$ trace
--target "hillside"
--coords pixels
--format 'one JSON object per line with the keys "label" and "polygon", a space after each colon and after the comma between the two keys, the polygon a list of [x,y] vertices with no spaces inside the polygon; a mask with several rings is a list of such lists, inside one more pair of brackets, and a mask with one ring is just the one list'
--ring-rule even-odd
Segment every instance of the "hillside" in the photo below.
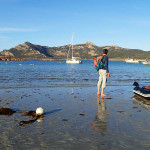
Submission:
{"label": "hillside", "polygon": [[[4,51],[0,52],[0,56],[9,57],[21,58],[28,59],[49,59],[47,58],[56,59],[66,59],[67,55],[70,45],[61,46],[57,47],[52,47],[37,45],[33,44],[29,42],[24,42],[26,43],[21,44],[9,49],[10,50],[2,50]],[[81,59],[92,59],[93,56],[100,55],[102,51],[103,48],[107,48],[109,51],[108,56],[109,54],[109,58],[127,58],[146,59],[150,59],[150,51],[146,51],[135,49],[131,49],[123,48],[116,46],[104,46],[100,47],[90,42],[86,42],[86,43],[74,45],[74,56],[77,57],[81,57]],[[71,53],[70,51],[70,55],[71,57]]]}

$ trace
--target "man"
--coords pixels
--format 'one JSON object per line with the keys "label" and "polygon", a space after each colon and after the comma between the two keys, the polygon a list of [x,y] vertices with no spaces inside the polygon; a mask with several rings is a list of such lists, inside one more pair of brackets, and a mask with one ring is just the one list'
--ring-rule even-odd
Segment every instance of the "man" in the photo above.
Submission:
{"label": "man", "polygon": [[[104,94],[104,90],[106,87],[107,76],[109,79],[109,75],[108,60],[108,55],[107,57],[108,50],[107,49],[103,49],[103,53],[104,57],[103,60],[102,60],[105,65],[106,66],[101,67],[103,68],[98,71],[99,73],[99,80],[97,85],[98,91],[98,93],[96,94],[101,95],[101,97],[104,97],[108,95]],[[101,94],[100,91],[100,86],[101,88]]]}

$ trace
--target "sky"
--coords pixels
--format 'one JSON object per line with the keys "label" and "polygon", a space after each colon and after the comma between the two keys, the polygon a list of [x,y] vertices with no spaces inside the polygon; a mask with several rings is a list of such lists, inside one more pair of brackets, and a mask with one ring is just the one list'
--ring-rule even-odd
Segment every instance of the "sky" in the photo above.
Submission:
{"label": "sky", "polygon": [[27,41],[34,44],[51,47],[56,46],[61,46],[66,45],[71,43],[72,34],[74,31],[74,39],[73,44],[81,44],[89,41],[93,43],[98,46],[109,46],[114,45],[119,46],[124,48],[139,49],[146,51],[150,51],[150,10],[149,8],[150,4],[150,0],[0,0],[0,51],[14,47]]}

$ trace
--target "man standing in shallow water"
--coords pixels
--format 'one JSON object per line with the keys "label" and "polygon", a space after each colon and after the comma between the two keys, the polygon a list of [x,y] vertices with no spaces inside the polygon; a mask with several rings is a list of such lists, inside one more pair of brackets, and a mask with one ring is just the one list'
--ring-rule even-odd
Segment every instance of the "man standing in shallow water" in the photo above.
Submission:
{"label": "man standing in shallow water", "polygon": [[[108,55],[107,57],[108,50],[107,49],[103,49],[103,53],[104,57],[103,60],[102,60],[105,65],[106,66],[101,67],[103,68],[98,71],[99,73],[99,80],[97,85],[98,91],[98,93],[96,94],[101,95],[101,97],[104,97],[108,95],[104,94],[104,90],[106,87],[107,76],[109,79],[109,75],[108,60]],[[100,91],[100,86],[101,88],[101,94]]]}

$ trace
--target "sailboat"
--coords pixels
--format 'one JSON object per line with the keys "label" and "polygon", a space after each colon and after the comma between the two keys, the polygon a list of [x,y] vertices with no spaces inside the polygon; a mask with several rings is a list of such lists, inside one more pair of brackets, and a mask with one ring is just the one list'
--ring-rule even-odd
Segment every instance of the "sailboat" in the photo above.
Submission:
{"label": "sailboat", "polygon": [[138,60],[130,59],[125,59],[125,62],[128,63],[139,63],[139,61]]}
{"label": "sailboat", "polygon": [[150,65],[150,60],[146,60],[141,62],[144,64],[145,65]]}
{"label": "sailboat", "polygon": [[[69,51],[68,51],[66,63],[69,64],[81,64],[82,62],[80,59],[80,57],[74,57],[73,54],[73,44],[74,32],[72,35],[71,45],[69,47]],[[69,57],[70,48],[72,51],[72,58],[71,59],[67,58]]]}

